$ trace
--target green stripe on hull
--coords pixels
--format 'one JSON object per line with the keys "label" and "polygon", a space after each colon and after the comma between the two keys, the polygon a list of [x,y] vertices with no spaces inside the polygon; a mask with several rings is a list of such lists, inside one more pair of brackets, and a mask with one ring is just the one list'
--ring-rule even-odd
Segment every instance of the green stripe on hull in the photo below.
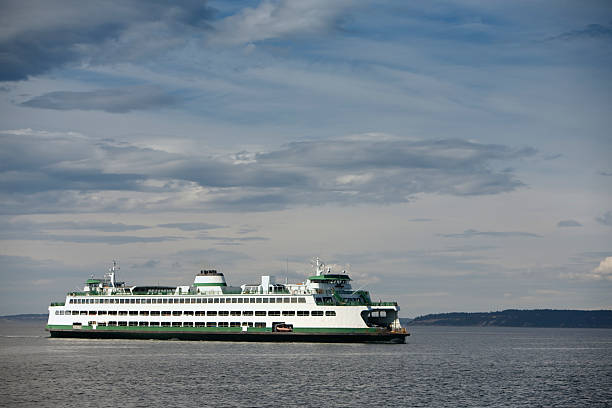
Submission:
{"label": "green stripe on hull", "polygon": [[379,330],[375,328],[316,328],[294,328],[294,332],[299,333],[375,333]]}
{"label": "green stripe on hull", "polygon": [[225,328],[201,328],[197,331],[182,330],[190,328],[164,328],[164,330],[146,330],[133,327],[127,328],[113,326],[105,330],[98,329],[94,330],[87,326],[82,329],[72,329],[72,325],[49,325],[49,329],[52,337],[69,338],[123,339],[148,339],[167,340],[174,339],[192,341],[228,341],[251,342],[309,342],[332,343],[404,343],[407,333],[396,333],[383,331],[367,332],[291,332],[285,333],[273,332],[268,328],[249,328],[248,332],[238,331],[219,331]]}

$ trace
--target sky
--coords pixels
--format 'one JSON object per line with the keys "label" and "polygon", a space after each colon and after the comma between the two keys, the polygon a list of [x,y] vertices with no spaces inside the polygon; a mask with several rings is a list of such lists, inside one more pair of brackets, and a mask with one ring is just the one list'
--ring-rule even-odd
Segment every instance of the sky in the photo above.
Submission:
{"label": "sky", "polygon": [[492,311],[512,308],[612,309],[612,7],[609,1],[434,1],[268,0],[260,1],[180,0],[54,0],[0,0],[0,314],[45,313],[50,301],[62,301],[67,291],[78,289],[89,276],[102,276],[115,259],[121,268],[119,278],[131,284],[187,285],[201,268],[218,268],[232,286],[259,281],[261,275],[275,275],[277,280],[302,281],[312,273],[312,258],[319,256],[337,272],[347,270],[355,288],[369,290],[375,300],[398,300],[402,318],[447,311]]}

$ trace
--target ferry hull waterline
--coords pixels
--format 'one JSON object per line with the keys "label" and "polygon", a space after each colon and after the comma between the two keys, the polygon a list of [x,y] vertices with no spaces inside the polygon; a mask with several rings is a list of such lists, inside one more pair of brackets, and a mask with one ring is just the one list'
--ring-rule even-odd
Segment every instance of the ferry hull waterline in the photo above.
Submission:
{"label": "ferry hull waterline", "polygon": [[400,324],[398,315],[400,308],[396,302],[372,302],[368,291],[351,289],[350,278],[345,272],[334,273],[316,258],[316,273],[299,284],[277,284],[272,276],[262,276],[260,284],[245,284],[238,287],[228,286],[223,275],[215,270],[202,270],[196,276],[193,285],[177,286],[130,286],[116,280],[118,268],[115,262],[104,277],[88,279],[82,292],[69,292],[64,302],[52,303],[49,308],[48,330],[52,337],[110,339],[144,339],[206,341],[279,342],[368,343],[404,343],[409,333]]}

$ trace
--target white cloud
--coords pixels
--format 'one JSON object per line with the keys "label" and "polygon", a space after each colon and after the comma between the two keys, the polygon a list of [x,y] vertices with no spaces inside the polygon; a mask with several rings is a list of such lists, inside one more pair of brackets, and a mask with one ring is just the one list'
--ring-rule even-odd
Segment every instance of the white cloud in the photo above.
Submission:
{"label": "white cloud", "polygon": [[607,257],[601,261],[598,267],[594,268],[590,275],[595,279],[603,279],[612,280],[612,257]]}
{"label": "white cloud", "polygon": [[211,43],[226,44],[250,44],[263,40],[303,35],[315,35],[329,32],[336,27],[341,12],[352,3],[352,1],[342,0],[331,2],[324,0],[283,0],[281,1],[264,1],[255,8],[245,8],[239,13],[228,17],[215,24],[216,34],[210,39]]}
{"label": "white cloud", "polygon": [[43,130],[34,130],[30,128],[23,128],[25,129],[4,130],[0,130],[0,135],[29,136],[41,138],[54,138],[59,137],[76,138],[80,138],[85,139],[85,136],[77,132],[55,132]]}
{"label": "white cloud", "polygon": [[374,174],[365,173],[367,174],[349,174],[341,176],[336,178],[336,182],[341,185],[348,184],[362,184],[370,181],[374,178]]}
{"label": "white cloud", "polygon": [[563,273],[559,277],[571,279],[594,280],[595,281],[608,280],[612,281],[612,257],[605,257],[600,263],[600,264],[589,272],[585,273],[577,273],[573,272]]}

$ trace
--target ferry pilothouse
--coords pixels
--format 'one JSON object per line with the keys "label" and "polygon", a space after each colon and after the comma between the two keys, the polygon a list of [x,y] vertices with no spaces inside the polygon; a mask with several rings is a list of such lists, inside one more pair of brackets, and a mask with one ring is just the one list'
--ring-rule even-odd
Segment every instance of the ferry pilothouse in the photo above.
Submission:
{"label": "ferry pilothouse", "polygon": [[178,286],[130,286],[116,280],[118,269],[115,261],[104,278],[89,278],[82,292],[69,292],[64,302],[52,303],[49,308],[48,331],[54,337],[161,339],[255,341],[361,342],[384,342],[403,343],[409,334],[401,327],[398,315],[400,308],[396,302],[372,302],[368,290],[353,290],[347,272],[335,273],[317,258],[315,274],[307,278],[305,282],[293,284],[275,282],[274,276],[262,276],[260,284],[246,284],[236,287],[227,285],[224,274],[214,270],[203,270],[196,275],[192,285]]}

